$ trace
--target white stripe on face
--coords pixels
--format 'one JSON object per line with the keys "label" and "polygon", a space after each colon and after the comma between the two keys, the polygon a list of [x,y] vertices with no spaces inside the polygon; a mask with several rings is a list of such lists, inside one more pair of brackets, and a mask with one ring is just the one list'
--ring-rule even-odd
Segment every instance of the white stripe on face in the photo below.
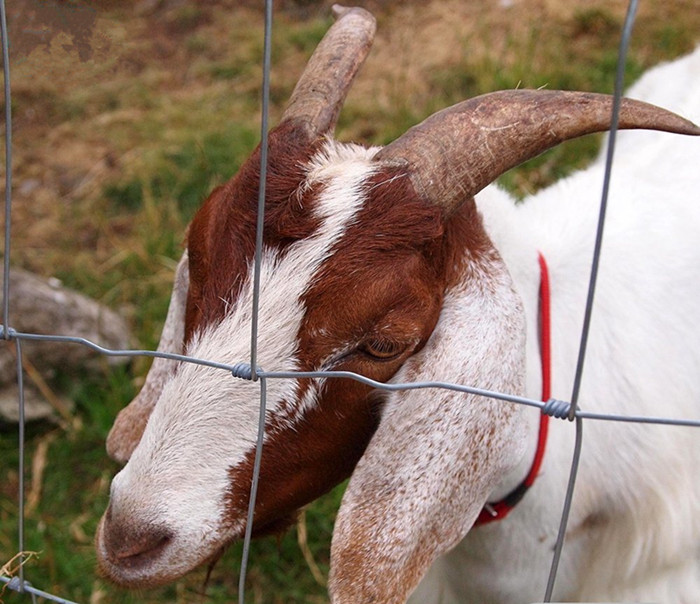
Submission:
{"label": "white stripe on face", "polygon": [[[172,574],[178,565],[183,573],[210,555],[242,527],[242,518],[225,533],[220,530],[225,494],[230,491],[229,470],[243,461],[255,445],[259,404],[259,384],[233,379],[223,371],[184,362],[165,388],[154,409],[140,443],[129,462],[113,481],[111,505],[114,517],[130,517],[144,523],[165,525],[173,531],[173,538],[159,561]],[[374,170],[369,160],[375,151],[329,142],[310,164],[306,186],[322,185],[313,210],[321,225],[313,236],[289,245],[283,254],[268,248],[263,253],[260,277],[259,336],[259,365],[270,370],[293,370],[297,368],[297,336],[305,311],[301,301],[334,245],[353,222],[365,199],[362,186]],[[252,309],[252,267],[238,296],[221,322],[206,327],[192,338],[186,354],[197,357],[232,364],[249,359]],[[313,401],[297,406],[295,380],[269,380],[267,391],[268,417],[281,413],[281,403],[286,400],[285,420],[293,423]]]}

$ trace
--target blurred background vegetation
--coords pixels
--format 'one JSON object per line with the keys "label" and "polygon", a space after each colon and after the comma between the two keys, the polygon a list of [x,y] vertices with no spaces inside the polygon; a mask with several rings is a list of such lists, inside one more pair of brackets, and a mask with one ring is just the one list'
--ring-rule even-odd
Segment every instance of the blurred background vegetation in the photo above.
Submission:
{"label": "blurred background vegetation", "polygon": [[[129,320],[136,347],[155,348],[167,308],[173,273],[189,219],[210,189],[232,176],[259,139],[263,0],[185,1],[181,0],[71,1],[9,0],[14,138],[13,265],[51,276],[115,309]],[[627,3],[615,0],[448,0],[420,1],[357,0],[376,14],[379,26],[373,52],[349,96],[336,133],[340,139],[372,144],[386,143],[434,111],[468,97],[496,89],[522,87],[612,92],[618,41]],[[233,546],[213,570],[205,596],[201,594],[206,570],[197,571],[173,586],[141,593],[123,592],[97,577],[92,541],[98,519],[107,504],[110,479],[119,468],[105,456],[104,441],[115,415],[139,389],[150,362],[139,358],[126,367],[108,368],[98,375],[59,372],[48,388],[76,405],[69,421],[28,425],[26,549],[42,552],[25,565],[27,578],[42,589],[82,603],[236,601],[240,546]],[[325,582],[334,513],[343,491],[340,487],[305,510],[298,526],[282,536],[254,542],[248,581],[249,602],[326,602]],[[272,62],[272,120],[278,118],[306,60],[330,24],[330,1],[289,0],[276,2]],[[650,66],[690,51],[700,40],[700,12],[696,0],[642,0],[627,67],[628,84]],[[589,137],[561,147],[504,176],[501,183],[520,196],[545,185],[589,161],[597,151],[600,138]],[[17,426],[0,426],[0,566],[17,553]],[[23,597],[6,591],[0,601],[23,602]]]}

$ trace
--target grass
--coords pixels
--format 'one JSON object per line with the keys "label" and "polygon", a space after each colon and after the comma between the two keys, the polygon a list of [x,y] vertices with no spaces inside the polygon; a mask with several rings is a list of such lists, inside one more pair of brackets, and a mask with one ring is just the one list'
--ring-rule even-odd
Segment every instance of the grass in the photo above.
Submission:
{"label": "grass", "polygon": [[184,142],[179,148],[159,154],[145,172],[124,183],[117,181],[107,184],[102,192],[116,215],[121,211],[136,213],[144,211],[145,199],[172,199],[182,216],[191,216],[211,189],[237,171],[242,159],[248,155],[256,143],[258,134],[251,129],[234,123],[224,124],[222,131],[210,132]]}
{"label": "grass", "polygon": [[[230,177],[258,141],[262,15],[255,3],[223,1],[168,9],[168,3],[105,3],[96,20],[89,60],[81,60],[61,33],[46,47],[13,57],[14,160],[13,264],[55,277],[120,311],[128,318],[138,347],[155,348],[167,308],[173,272],[190,217],[211,188]],[[624,14],[623,2],[518,2],[508,8],[483,0],[467,3],[445,0],[440,2],[370,3],[378,9],[378,37],[372,55],[350,94],[338,127],[339,138],[373,144],[388,142],[431,113],[464,98],[498,88],[521,86],[611,91],[618,34]],[[115,415],[137,392],[150,363],[138,358],[128,366],[90,375],[55,374],[49,386],[76,403],[70,425],[31,424],[27,432],[27,499],[34,502],[26,515],[26,549],[42,552],[25,565],[26,576],[40,588],[80,602],[228,602],[236,600],[241,545],[233,545],[213,571],[206,598],[198,595],[205,576],[201,569],[173,586],[134,594],[111,587],[96,575],[92,538],[108,499],[109,481],[118,468],[104,453],[104,440]],[[306,513],[308,539],[301,548],[297,529],[254,543],[248,580],[248,602],[326,602],[325,588],[315,580],[302,551],[310,554],[326,577],[333,519],[343,486],[311,505]],[[688,0],[646,1],[641,7],[627,69],[628,82],[654,63],[689,51],[698,40],[700,17]],[[278,118],[305,61],[330,23],[327,12],[314,2],[290,2],[276,13],[273,53],[273,121]],[[599,138],[589,137],[560,147],[503,176],[501,183],[520,196],[548,184],[589,161],[598,152]],[[0,428],[0,565],[17,553],[17,428],[3,424]],[[0,599],[9,603],[26,601],[21,595],[5,593]]]}

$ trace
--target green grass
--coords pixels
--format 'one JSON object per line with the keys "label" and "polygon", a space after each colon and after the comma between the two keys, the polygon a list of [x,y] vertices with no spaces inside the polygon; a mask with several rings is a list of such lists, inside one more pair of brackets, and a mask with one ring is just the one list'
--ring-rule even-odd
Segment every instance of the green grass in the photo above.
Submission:
{"label": "green grass", "polygon": [[222,125],[221,130],[207,133],[200,137],[189,140],[176,149],[158,154],[152,161],[145,174],[124,182],[117,181],[106,185],[103,191],[104,196],[116,214],[123,211],[134,213],[144,210],[145,198],[174,200],[185,221],[190,218],[213,187],[226,181],[238,168],[254,147],[259,134],[249,128],[233,123]]}
{"label": "green grass", "polygon": [[[261,12],[208,2],[135,17],[132,10],[111,2],[101,15],[99,43],[106,48],[87,63],[78,62],[56,44],[50,54],[25,56],[16,62],[13,107],[17,121],[15,175],[17,192],[13,262],[51,276],[119,310],[130,322],[136,347],[155,348],[168,305],[174,267],[181,254],[186,224],[212,187],[228,179],[257,143],[260,114]],[[404,53],[421,34],[416,24],[435,22],[426,3],[380,3],[378,59],[369,62],[358,86],[365,94],[351,93],[337,128],[344,139],[376,144],[389,142],[435,110],[488,90],[521,86],[612,91],[617,41],[622,15],[603,2],[581,4],[581,8],[544,20],[536,11],[508,21],[494,3],[484,3],[475,23],[447,23],[459,29],[440,64],[407,65]],[[90,375],[56,375],[49,387],[75,403],[73,422],[62,429],[49,423],[27,427],[27,494],[32,493],[33,462],[45,459],[36,507],[26,514],[26,548],[42,554],[26,564],[26,575],[37,587],[80,602],[235,602],[242,546],[232,546],[213,571],[205,598],[198,597],[205,571],[197,571],[173,586],[134,594],[110,586],[96,575],[92,537],[108,499],[109,481],[119,468],[105,454],[104,441],[115,416],[138,390],[150,361],[136,358],[129,365]],[[282,537],[257,540],[252,548],[247,600],[251,602],[326,602],[325,588],[314,580],[298,544],[294,527]],[[308,2],[298,2],[276,16],[273,62],[272,115],[279,116],[304,62],[331,22]],[[684,9],[683,2],[664,2],[662,20],[652,11],[640,14],[625,75],[629,83],[651,64],[689,50],[697,39],[698,17]],[[560,147],[504,175],[500,182],[520,197],[585,165],[598,151],[600,137],[588,137]],[[17,553],[17,428],[0,425],[0,565]],[[308,507],[308,548],[326,577],[333,520],[343,486]],[[22,184],[39,181],[39,190],[23,198]],[[27,598],[7,592],[0,599],[8,603],[27,602]]]}

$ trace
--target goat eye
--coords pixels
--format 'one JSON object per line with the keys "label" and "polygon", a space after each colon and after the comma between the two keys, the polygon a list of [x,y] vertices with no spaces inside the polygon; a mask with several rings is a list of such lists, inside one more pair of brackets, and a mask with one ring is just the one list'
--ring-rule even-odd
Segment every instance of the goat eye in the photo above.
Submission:
{"label": "goat eye", "polygon": [[363,353],[375,360],[384,361],[392,360],[399,356],[404,351],[406,347],[404,344],[385,339],[373,339],[364,343],[360,349]]}

